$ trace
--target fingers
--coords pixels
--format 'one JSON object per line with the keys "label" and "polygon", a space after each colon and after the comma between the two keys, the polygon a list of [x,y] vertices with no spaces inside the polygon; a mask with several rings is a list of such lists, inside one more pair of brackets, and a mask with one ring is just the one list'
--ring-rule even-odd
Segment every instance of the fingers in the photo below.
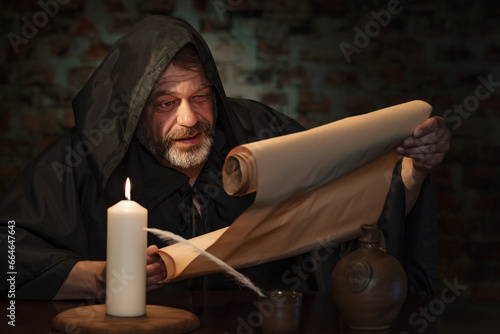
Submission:
{"label": "fingers", "polygon": [[148,265],[146,269],[147,277],[147,286],[153,285],[158,283],[166,279],[166,270],[164,269],[164,265],[161,263],[157,263],[149,265]]}
{"label": "fingers", "polygon": [[429,170],[438,165],[443,161],[446,154],[449,148],[449,142],[440,142],[442,143],[421,146],[408,149],[401,150],[397,150],[399,154],[401,154],[404,156],[413,160],[413,165],[421,167],[421,169]]}
{"label": "fingers", "polygon": [[161,259],[159,255],[157,254],[158,248],[156,245],[152,245],[148,247],[146,251],[147,259],[147,263],[148,265],[151,264],[161,261]]}
{"label": "fingers", "polygon": [[398,153],[411,158],[416,158],[415,155],[430,154],[445,154],[449,149],[449,141],[439,141],[437,142],[433,142],[426,144],[422,144],[414,146],[409,147],[399,146],[396,150]]}
{"label": "fingers", "polygon": [[439,164],[443,161],[446,154],[449,150],[450,133],[446,126],[443,118],[439,117],[432,117],[427,120],[415,128],[412,136],[408,137],[396,148],[396,152],[404,156],[413,160],[413,166],[420,171],[426,172]]}
{"label": "fingers", "polygon": [[164,280],[166,279],[167,275],[163,265],[159,263],[154,263],[156,264],[148,265],[146,270],[147,274],[146,283],[146,287],[147,291],[150,291],[158,288],[164,285]]}
{"label": "fingers", "polygon": [[434,117],[429,119],[417,127],[414,131],[414,136],[407,137],[396,149],[397,153],[407,156],[412,154],[429,153],[429,154],[436,153],[446,153],[449,149],[450,132],[446,127],[444,120],[440,117]]}
{"label": "fingers", "polygon": [[419,138],[427,134],[437,130],[440,129],[446,128],[445,123],[443,118],[435,116],[428,119],[427,120],[416,127],[413,132],[413,136],[416,138]]}
{"label": "fingers", "polygon": [[146,249],[147,259],[146,273],[147,277],[147,291],[153,290],[163,286],[163,281],[167,278],[167,273],[165,265],[161,257],[157,254],[158,248],[156,245],[151,245]]}
{"label": "fingers", "polygon": [[402,142],[401,146],[408,148],[425,145],[428,144],[432,144],[442,142],[447,142],[449,138],[449,134],[443,129],[437,129],[418,138],[414,137],[408,137]]}
{"label": "fingers", "polygon": [[150,256],[154,254],[158,251],[158,247],[156,245],[152,245],[147,248],[146,253],[149,257]]}
{"label": "fingers", "polygon": [[[439,127],[435,128],[432,126],[421,128],[419,132],[417,129],[413,132],[419,134],[419,136],[412,136],[408,137],[402,142],[401,146],[406,147],[413,147],[428,144],[442,142],[448,142],[450,138],[450,132],[443,123],[443,127]],[[440,124],[436,122],[431,124]]]}

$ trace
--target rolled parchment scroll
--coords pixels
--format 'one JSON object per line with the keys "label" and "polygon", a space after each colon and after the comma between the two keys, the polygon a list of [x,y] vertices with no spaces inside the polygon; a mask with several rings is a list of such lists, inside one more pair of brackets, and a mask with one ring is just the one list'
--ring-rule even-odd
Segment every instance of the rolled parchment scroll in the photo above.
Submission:
{"label": "rolled parchment scroll", "polygon": [[[356,238],[359,234],[359,226],[366,223],[376,223],[382,211],[389,188],[395,163],[401,158],[393,149],[406,137],[412,134],[414,128],[429,117],[432,109],[430,105],[422,101],[412,101],[362,115],[351,117],[302,132],[238,146],[228,154],[223,169],[223,184],[228,194],[238,196],[257,191],[255,201],[231,226],[191,239],[193,243],[236,268],[249,266],[299,254],[312,250],[320,243],[336,243]],[[176,244],[161,249],[159,252],[167,266],[167,281],[192,277],[219,271],[212,263],[184,245]]]}

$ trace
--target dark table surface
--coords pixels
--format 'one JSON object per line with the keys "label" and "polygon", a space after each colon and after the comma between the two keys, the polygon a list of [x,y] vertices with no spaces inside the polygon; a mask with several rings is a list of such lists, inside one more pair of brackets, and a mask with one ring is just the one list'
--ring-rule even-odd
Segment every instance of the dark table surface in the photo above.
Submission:
{"label": "dark table surface", "polygon": [[[491,333],[500,333],[500,302],[481,300],[471,300],[464,297],[458,297],[452,301],[443,302],[438,296],[408,296],[398,317],[389,330],[382,332],[391,334],[422,333],[484,334]],[[249,291],[187,291],[169,292],[155,291],[148,294],[148,304],[169,306],[186,310],[193,313],[199,318],[201,325],[199,333],[229,334],[255,334],[262,333],[259,322],[258,310],[256,304],[257,296]],[[15,300],[15,327],[8,325],[11,299],[0,299],[1,314],[0,333],[20,333],[39,334],[54,333],[50,325],[51,321],[58,313],[71,308],[95,304],[95,301],[37,301]],[[381,332],[361,332],[348,329],[345,324],[329,293],[321,292],[304,292],[299,333],[312,333],[316,334],[327,333],[383,333]]]}

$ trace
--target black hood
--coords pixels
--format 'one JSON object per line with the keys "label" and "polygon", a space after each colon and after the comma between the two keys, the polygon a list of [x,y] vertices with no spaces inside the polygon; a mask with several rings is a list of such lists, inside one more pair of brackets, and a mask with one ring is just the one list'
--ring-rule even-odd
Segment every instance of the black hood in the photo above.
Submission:
{"label": "black hood", "polygon": [[245,133],[238,117],[231,113],[214,60],[207,45],[199,33],[188,23],[182,19],[159,16],[151,16],[141,21],[123,37],[116,42],[107,56],[83,87],[73,101],[73,107],[77,131],[97,182],[103,190],[111,174],[126,154],[145,103],[157,80],[177,52],[187,44],[192,43],[198,51],[207,79],[212,83],[216,97],[218,123],[224,128],[228,142],[231,147],[245,140],[236,140],[235,132]]}

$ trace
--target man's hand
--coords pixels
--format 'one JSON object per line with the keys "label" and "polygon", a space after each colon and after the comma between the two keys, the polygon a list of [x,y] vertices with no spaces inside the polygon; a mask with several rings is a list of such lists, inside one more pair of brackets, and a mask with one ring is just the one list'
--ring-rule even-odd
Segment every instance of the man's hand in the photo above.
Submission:
{"label": "man's hand", "polygon": [[[66,279],[60,288],[54,299],[74,299],[103,298],[105,295],[106,271],[106,261],[80,261],[74,266]],[[152,245],[146,249],[147,260],[146,273],[147,277],[146,282],[147,284],[146,291],[151,291],[160,287],[165,283],[161,283],[166,277],[166,268],[164,263],[156,253],[159,247]]]}
{"label": "man's hand", "polygon": [[450,133],[446,126],[444,119],[440,117],[432,117],[416,127],[413,132],[413,135],[404,139],[400,146],[396,147],[396,152],[404,156],[401,175],[405,186],[406,208],[406,214],[409,213],[417,201],[421,187],[429,171],[442,162],[450,147]]}
{"label": "man's hand", "polygon": [[148,292],[154,290],[164,285],[163,280],[165,280],[167,276],[166,268],[164,263],[156,252],[158,251],[158,247],[156,245],[152,245],[147,248],[147,268],[146,266],[147,279],[146,283]]}
{"label": "man's hand", "polygon": [[428,119],[414,129],[412,136],[406,138],[396,149],[398,153],[408,158],[412,159],[412,167],[418,172],[425,173],[442,162],[450,147],[450,133],[446,126],[444,119],[436,116]]}
{"label": "man's hand", "polygon": [[106,280],[105,276],[106,270],[106,261],[79,261],[72,269],[58,291],[58,292],[54,298],[55,300],[68,299],[92,299],[105,297],[105,284]]}

